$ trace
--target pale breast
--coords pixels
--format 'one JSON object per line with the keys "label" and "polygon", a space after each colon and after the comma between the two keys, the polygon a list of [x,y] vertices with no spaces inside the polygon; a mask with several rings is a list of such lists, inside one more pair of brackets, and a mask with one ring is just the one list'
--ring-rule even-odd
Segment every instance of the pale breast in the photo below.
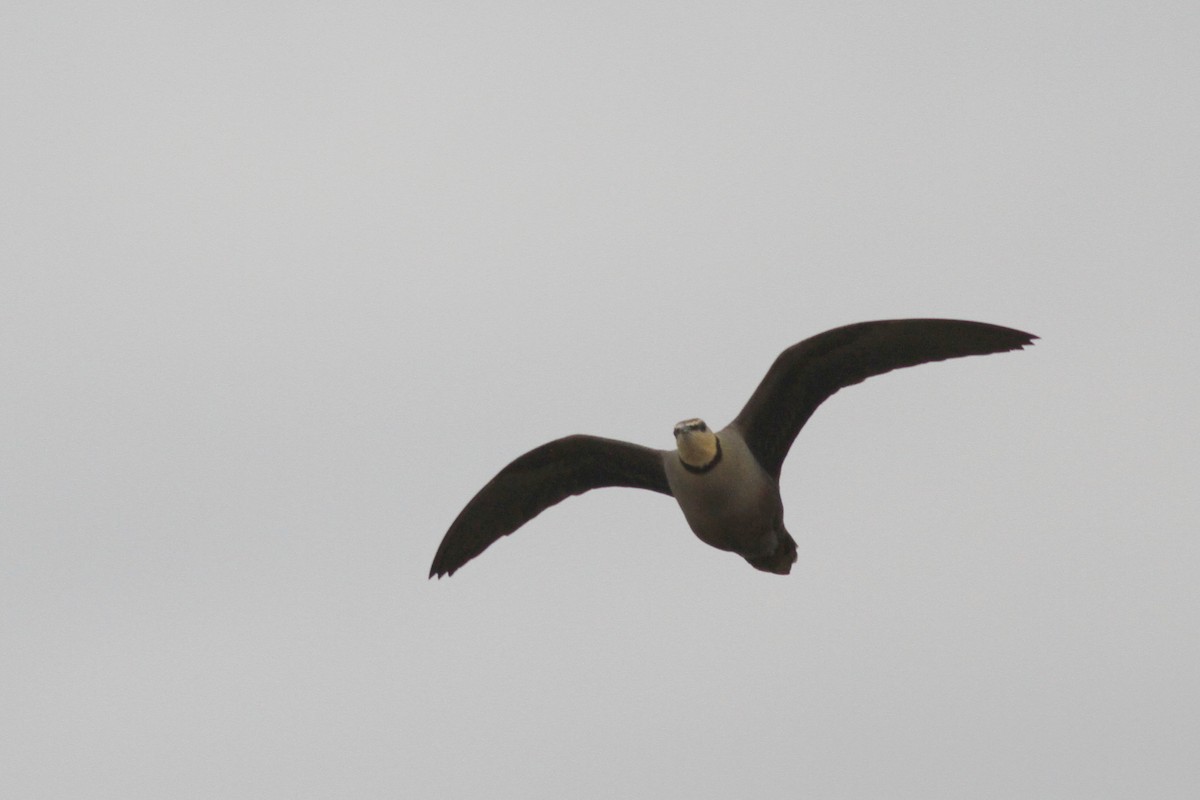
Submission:
{"label": "pale breast", "polygon": [[758,464],[735,429],[726,428],[718,434],[722,452],[721,461],[709,471],[699,474],[688,471],[673,450],[665,454],[664,461],[668,482],[691,528],[702,541],[720,549],[743,553],[759,551],[767,541],[774,543],[774,532],[782,519],[782,506],[777,485]]}

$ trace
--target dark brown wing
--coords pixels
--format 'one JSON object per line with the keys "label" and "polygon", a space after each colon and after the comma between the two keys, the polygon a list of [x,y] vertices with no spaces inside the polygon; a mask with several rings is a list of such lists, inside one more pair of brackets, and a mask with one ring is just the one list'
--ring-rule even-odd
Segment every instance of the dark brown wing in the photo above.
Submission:
{"label": "dark brown wing", "polygon": [[858,323],[836,328],[805,340],[781,352],[733,424],[742,432],[750,449],[766,471],[778,480],[783,462],[794,439],[818,406],[840,389],[898,368],[958,357],[1016,350],[1032,343],[1036,336],[1009,328],[978,322],[935,319],[907,319]]}
{"label": "dark brown wing", "polygon": [[501,537],[511,533],[549,507],[569,497],[597,488],[615,486],[647,489],[671,495],[660,451],[625,442],[586,435],[573,435],[546,443],[517,458],[485,485],[458,515],[443,539],[431,566],[430,577],[450,575]]}

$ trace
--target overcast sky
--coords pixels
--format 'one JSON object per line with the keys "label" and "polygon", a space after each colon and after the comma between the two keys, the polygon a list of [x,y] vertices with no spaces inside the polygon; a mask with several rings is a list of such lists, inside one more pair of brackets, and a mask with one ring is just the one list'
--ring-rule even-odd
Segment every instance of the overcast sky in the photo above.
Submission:
{"label": "overcast sky", "polygon": [[[0,795],[52,798],[1191,798],[1200,784],[1200,428],[1196,413],[1200,376],[1200,22],[1194,2],[828,3],[114,3],[10,3],[0,16]],[[900,370],[844,391],[820,409],[791,450],[781,488],[800,560],[789,577],[772,576],[697,541],[669,497],[610,488],[564,502],[441,582],[425,578],[440,538],[463,504],[510,459],[547,440],[580,431],[669,448],[673,423],[695,415],[724,426],[783,347],[838,324],[903,316],[949,316],[1011,325],[1043,337],[1031,350]]]}

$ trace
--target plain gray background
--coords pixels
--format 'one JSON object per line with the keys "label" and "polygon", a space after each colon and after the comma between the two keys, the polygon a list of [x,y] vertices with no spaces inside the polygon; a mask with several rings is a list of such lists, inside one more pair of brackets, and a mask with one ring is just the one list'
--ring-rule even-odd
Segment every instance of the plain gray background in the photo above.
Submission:
{"label": "plain gray background", "polygon": [[[1193,2],[836,3],[113,3],[8,3],[0,17],[0,794],[24,798],[643,797],[1184,798],[1200,785],[1200,687],[1197,405],[1200,18]],[[819,410],[794,447],[781,486],[801,558],[790,578],[767,575],[698,542],[669,498],[625,489],[595,492],[552,509],[446,581],[424,577],[445,528],[474,492],[511,458],[551,438],[583,431],[667,448],[678,419],[730,420],[781,348],[837,324],[902,316],[952,316],[1011,325],[1044,337],[1032,350],[899,371],[845,391]]]}

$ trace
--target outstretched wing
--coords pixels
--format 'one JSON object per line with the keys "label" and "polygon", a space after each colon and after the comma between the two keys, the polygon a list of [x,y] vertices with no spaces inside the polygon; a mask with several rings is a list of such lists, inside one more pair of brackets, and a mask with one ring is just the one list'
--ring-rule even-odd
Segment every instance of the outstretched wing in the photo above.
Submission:
{"label": "outstretched wing", "polygon": [[733,424],[741,431],[750,449],[766,471],[778,480],[783,462],[794,439],[818,406],[840,389],[899,368],[958,357],[1016,350],[1032,343],[1036,336],[1009,328],[979,322],[935,319],[901,319],[858,323],[836,328],[805,340],[781,352]]}
{"label": "outstretched wing", "polygon": [[671,495],[660,451],[621,441],[585,435],[573,435],[546,443],[519,457],[503,469],[477,493],[456,518],[441,543],[431,566],[430,577],[450,575],[501,537],[511,533],[549,507],[567,498],[596,488],[618,486],[647,489]]}

